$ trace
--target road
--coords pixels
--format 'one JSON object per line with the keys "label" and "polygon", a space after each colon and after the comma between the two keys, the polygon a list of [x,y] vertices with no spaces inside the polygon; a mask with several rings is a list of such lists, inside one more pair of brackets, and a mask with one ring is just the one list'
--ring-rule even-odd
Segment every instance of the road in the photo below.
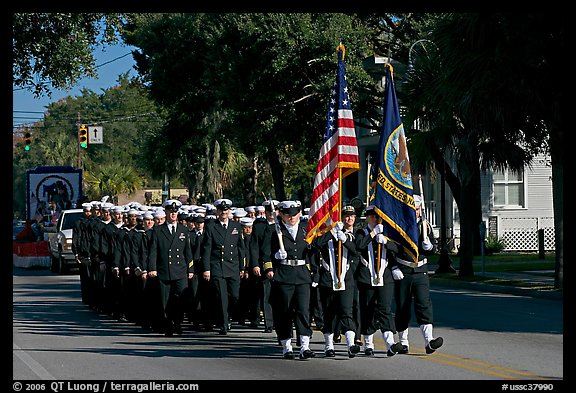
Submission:
{"label": "road", "polygon": [[348,360],[345,344],[336,344],[337,358],[323,359],[323,341],[321,332],[314,331],[310,347],[318,353],[316,358],[305,361],[283,359],[274,335],[246,327],[238,327],[225,336],[220,336],[215,332],[194,332],[186,329],[183,336],[165,337],[159,334],[145,332],[134,324],[118,322],[107,316],[98,314],[80,303],[78,274],[57,275],[46,270],[13,269],[13,381],[41,380],[150,381],[184,381],[206,383],[210,381],[308,381],[347,380],[356,383],[378,380],[401,381],[497,381],[511,383],[518,380],[541,384],[563,384],[563,310],[561,301],[449,288],[433,287],[432,293],[435,315],[435,336],[443,336],[445,345],[433,355],[424,355],[422,336],[415,322],[410,329],[411,353],[387,358],[380,334],[376,336],[376,356],[372,359],[361,355]]}

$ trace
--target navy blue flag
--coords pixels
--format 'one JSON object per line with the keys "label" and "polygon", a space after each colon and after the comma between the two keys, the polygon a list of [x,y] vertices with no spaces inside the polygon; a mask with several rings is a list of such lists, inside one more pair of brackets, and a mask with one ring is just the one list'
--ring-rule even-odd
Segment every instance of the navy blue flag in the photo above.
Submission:
{"label": "navy blue flag", "polygon": [[376,171],[375,197],[373,203],[378,214],[384,221],[384,235],[389,239],[398,243],[404,251],[405,255],[414,262],[418,262],[418,232],[409,159],[405,134],[399,110],[393,79],[393,69],[391,65],[387,65],[387,71],[385,85],[384,113],[377,160]]}

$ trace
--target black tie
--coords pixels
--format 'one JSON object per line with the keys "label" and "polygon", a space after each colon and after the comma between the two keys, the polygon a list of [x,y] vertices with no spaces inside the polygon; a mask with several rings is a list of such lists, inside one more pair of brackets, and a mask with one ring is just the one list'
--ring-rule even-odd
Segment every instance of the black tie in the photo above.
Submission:
{"label": "black tie", "polygon": [[175,230],[175,225],[171,225],[171,234],[174,234]]}
{"label": "black tie", "polygon": [[226,231],[227,228],[227,224],[225,223],[224,222],[223,226]]}

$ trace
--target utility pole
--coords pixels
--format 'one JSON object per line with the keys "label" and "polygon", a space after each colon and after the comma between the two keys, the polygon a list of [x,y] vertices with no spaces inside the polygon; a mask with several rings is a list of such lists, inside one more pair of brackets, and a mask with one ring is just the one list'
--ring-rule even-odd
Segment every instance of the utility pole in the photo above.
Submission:
{"label": "utility pole", "polygon": [[81,122],[80,121],[80,112],[78,112],[77,115],[77,124],[76,122],[77,130],[77,143],[76,141],[77,149],[77,169],[81,169],[80,149],[80,145],[78,139],[79,130]]}

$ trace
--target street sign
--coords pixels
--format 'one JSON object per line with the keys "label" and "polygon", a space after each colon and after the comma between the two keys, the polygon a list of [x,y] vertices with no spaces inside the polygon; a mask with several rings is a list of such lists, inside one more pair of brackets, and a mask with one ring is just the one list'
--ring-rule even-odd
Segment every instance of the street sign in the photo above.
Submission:
{"label": "street sign", "polygon": [[103,144],[103,127],[101,126],[88,126],[89,144]]}

